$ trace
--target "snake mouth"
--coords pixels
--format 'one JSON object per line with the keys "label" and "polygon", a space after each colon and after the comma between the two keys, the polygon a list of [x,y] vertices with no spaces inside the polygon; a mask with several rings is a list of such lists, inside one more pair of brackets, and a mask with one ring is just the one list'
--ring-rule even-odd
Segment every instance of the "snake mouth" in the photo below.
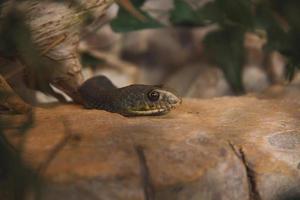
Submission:
{"label": "snake mouth", "polygon": [[155,109],[151,110],[138,110],[134,111],[132,110],[131,109],[130,114],[138,115],[142,116],[141,115],[147,116],[148,115],[157,115],[164,114],[170,111],[171,110],[165,109]]}
{"label": "snake mouth", "polygon": [[128,111],[128,115],[146,116],[150,116],[161,115],[165,114],[169,112],[173,109],[174,109],[179,105],[181,104],[181,101],[177,101],[179,102],[173,103],[160,104],[150,107],[149,105],[142,108],[136,109],[129,109]]}

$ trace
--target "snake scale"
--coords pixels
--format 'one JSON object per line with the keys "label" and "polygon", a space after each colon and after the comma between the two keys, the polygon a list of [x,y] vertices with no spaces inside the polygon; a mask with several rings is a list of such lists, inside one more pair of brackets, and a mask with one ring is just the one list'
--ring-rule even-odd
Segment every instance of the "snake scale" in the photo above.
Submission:
{"label": "snake scale", "polygon": [[85,81],[79,88],[79,93],[81,94],[84,104],[86,108],[94,108],[119,113],[125,116],[159,115],[164,114],[168,112],[177,106],[181,103],[181,99],[169,90],[161,86],[136,84],[120,88],[117,88],[107,77],[103,76],[96,76]]}

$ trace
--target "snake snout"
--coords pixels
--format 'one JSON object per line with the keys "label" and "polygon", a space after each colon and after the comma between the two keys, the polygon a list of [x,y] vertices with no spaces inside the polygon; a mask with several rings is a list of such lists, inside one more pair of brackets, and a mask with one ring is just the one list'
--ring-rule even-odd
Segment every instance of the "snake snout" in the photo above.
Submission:
{"label": "snake snout", "polygon": [[182,99],[179,97],[178,97],[175,95],[171,93],[167,98],[168,103],[173,106],[176,106],[182,103]]}
{"label": "snake snout", "polygon": [[181,98],[176,95],[168,90],[162,89],[158,89],[156,88],[148,93],[147,98],[147,104],[150,105],[146,107],[150,108],[148,111],[148,112],[154,115],[156,115],[163,114],[168,112],[172,109],[177,107],[182,102]]}
{"label": "snake snout", "polygon": [[156,90],[160,93],[161,97],[160,102],[162,102],[166,105],[165,106],[169,107],[174,108],[181,104],[182,103],[182,99],[172,92],[171,92],[167,90]]}

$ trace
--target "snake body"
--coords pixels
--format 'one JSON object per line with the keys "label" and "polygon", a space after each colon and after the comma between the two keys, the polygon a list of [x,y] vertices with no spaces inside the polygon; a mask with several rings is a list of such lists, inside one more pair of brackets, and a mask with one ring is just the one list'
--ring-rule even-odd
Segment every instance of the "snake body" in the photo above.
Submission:
{"label": "snake body", "polygon": [[92,108],[104,110],[121,114],[125,116],[159,115],[164,114],[168,112],[173,108],[174,108],[181,103],[181,99],[169,90],[160,86],[150,85],[135,84],[120,88],[117,88],[109,79],[104,76],[97,76],[87,80],[82,84],[78,90],[83,100],[84,104],[86,108]]}

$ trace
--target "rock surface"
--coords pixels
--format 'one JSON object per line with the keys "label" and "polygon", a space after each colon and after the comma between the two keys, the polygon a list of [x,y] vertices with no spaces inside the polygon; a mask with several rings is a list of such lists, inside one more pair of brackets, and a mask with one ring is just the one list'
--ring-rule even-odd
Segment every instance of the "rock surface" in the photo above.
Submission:
{"label": "rock surface", "polygon": [[[85,110],[78,106],[70,105],[55,106],[50,109],[38,108],[35,112],[35,125],[26,135],[23,157],[32,169],[37,169],[65,136],[68,132],[76,135],[76,140],[69,141],[57,154],[45,169],[42,175],[46,181],[43,187],[43,199],[71,200],[92,199],[126,199],[130,200],[155,199],[181,199],[206,199],[243,200],[252,199],[265,200],[300,199],[300,106],[299,101],[284,99],[258,99],[254,97],[225,97],[208,100],[202,100],[184,99],[183,105],[165,116],[127,118],[119,115],[97,110]],[[14,127],[7,127],[6,133],[12,144],[17,145],[19,138]],[[13,120],[22,121],[20,116]]]}

